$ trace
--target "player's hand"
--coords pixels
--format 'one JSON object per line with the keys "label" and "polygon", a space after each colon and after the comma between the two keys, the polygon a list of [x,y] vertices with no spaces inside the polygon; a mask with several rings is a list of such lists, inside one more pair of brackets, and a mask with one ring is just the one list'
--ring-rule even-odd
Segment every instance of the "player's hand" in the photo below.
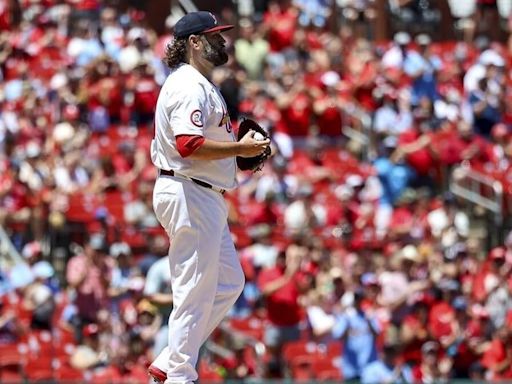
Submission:
{"label": "player's hand", "polygon": [[242,138],[239,142],[240,147],[238,156],[245,157],[252,157],[257,156],[263,153],[270,143],[270,139],[258,140],[255,139],[254,136],[256,132],[253,130],[249,130]]}

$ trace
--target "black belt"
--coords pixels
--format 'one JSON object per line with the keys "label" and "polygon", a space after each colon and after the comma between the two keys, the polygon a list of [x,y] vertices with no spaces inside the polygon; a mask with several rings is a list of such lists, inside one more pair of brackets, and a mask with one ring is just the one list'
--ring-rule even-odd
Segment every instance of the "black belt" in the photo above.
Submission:
{"label": "black belt", "polygon": [[164,170],[160,169],[159,171],[160,175],[169,176],[173,177],[176,176],[180,176],[180,177],[188,179],[201,186],[205,188],[211,189],[220,193],[223,194],[225,193],[225,189],[221,189],[214,186],[206,182],[187,176],[179,174],[174,174],[176,173],[172,170]]}

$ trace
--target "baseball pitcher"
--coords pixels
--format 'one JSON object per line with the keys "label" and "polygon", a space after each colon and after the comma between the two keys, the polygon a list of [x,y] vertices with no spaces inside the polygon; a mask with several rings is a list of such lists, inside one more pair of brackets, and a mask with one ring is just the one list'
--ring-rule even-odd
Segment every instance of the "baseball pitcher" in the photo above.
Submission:
{"label": "baseball pitcher", "polygon": [[244,277],[227,224],[227,209],[223,194],[237,186],[236,177],[237,159],[254,158],[251,169],[259,169],[269,153],[270,140],[266,137],[254,137],[259,127],[255,123],[240,139],[234,134],[226,104],[219,90],[210,80],[213,68],[227,63],[228,57],[221,32],[231,29],[232,25],[220,25],[210,12],[200,11],[187,14],[176,23],[174,39],[167,48],[165,60],[171,71],[162,88],[156,105],[155,134],[151,147],[152,162],[160,170],[153,192],[153,206],[158,219],[170,238],[169,261],[171,272],[173,310],[170,315],[168,345],[150,366],[149,373],[157,382],[189,384],[198,379],[196,368],[199,348],[223,318],[243,289]]}

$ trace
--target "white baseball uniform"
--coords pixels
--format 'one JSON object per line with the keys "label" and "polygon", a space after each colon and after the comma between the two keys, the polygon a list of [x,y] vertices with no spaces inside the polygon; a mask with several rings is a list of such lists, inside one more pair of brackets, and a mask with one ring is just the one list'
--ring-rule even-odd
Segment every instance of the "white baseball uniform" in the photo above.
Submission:
{"label": "white baseball uniform", "polygon": [[[199,378],[196,370],[199,348],[220,322],[241,293],[244,285],[244,275],[237,256],[227,223],[227,207],[221,191],[236,188],[236,158],[206,161],[181,157],[176,147],[176,135],[199,135],[215,141],[235,141],[225,102],[219,90],[195,68],[187,64],[182,64],[171,71],[160,92],[156,108],[155,123],[155,137],[151,146],[152,162],[161,170],[174,171],[174,176],[160,175],[156,180],[153,196],[153,205],[157,218],[168,234],[171,242],[169,253],[173,300],[173,310],[169,318],[169,337],[168,346],[152,364],[168,374],[166,384],[175,383],[188,384]],[[208,183],[213,189],[203,184]]]}

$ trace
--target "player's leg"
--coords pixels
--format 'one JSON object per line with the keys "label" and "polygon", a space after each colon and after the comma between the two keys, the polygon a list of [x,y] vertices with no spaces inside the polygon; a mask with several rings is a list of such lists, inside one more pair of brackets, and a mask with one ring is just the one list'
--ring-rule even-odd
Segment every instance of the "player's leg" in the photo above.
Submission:
{"label": "player's leg", "polygon": [[226,314],[236,301],[242,292],[245,284],[245,278],[227,223],[222,234],[221,250],[219,262],[219,272],[216,296],[205,333],[203,337],[203,343],[223,319]]}
{"label": "player's leg", "polygon": [[218,274],[217,264],[219,259],[210,253],[209,249],[218,254],[220,246],[220,240],[216,241],[212,238],[205,244],[201,245],[197,244],[199,236],[197,229],[181,228],[173,239],[173,250],[171,256],[171,269],[173,284],[173,303],[174,307],[169,318],[169,338],[168,342],[169,354],[167,377],[166,383],[192,381],[197,379],[196,365],[198,357],[198,353],[203,341],[202,337],[208,325],[208,319],[214,303]]}
{"label": "player's leg", "polygon": [[[245,278],[231,236],[227,223],[222,236],[221,249],[219,263],[219,274],[216,294],[215,299],[205,332],[202,338],[202,343],[204,343],[213,330],[217,327],[236,300],[239,296],[243,289]],[[152,365],[153,375],[157,381],[161,381],[167,371],[170,353],[167,347],[157,356]]]}
{"label": "player's leg", "polygon": [[173,310],[169,318],[169,330],[168,359],[164,369],[168,367],[166,383],[190,383],[197,379],[196,365],[199,351],[215,298],[218,275],[218,267],[222,235],[227,213],[221,196],[213,191],[184,182],[180,183],[180,187],[170,188],[171,193],[158,195],[155,200],[155,211],[160,222],[168,223],[166,229],[172,239],[169,254],[173,294]]}

